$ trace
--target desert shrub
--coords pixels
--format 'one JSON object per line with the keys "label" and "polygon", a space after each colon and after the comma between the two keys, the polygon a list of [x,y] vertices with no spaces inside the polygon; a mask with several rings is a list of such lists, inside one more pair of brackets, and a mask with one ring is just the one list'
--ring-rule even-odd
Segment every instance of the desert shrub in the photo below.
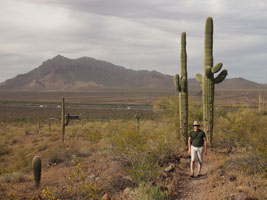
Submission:
{"label": "desert shrub", "polygon": [[69,183],[68,184],[67,191],[72,198],[79,199],[100,199],[101,195],[103,195],[103,190],[90,181],[91,180],[86,177],[88,176],[85,171],[83,164],[81,163],[79,159],[73,159],[71,163],[75,166],[69,175],[68,178]]}
{"label": "desert shrub", "polygon": [[60,200],[58,197],[57,199],[56,196],[55,192],[52,192],[49,187],[47,187],[41,191],[42,195],[41,195],[43,200],[57,200],[55,199]]}
{"label": "desert shrub", "polygon": [[208,179],[209,184],[211,188],[213,188],[216,199],[237,199],[230,196],[235,196],[236,194],[240,194],[240,191],[244,192],[250,196],[256,199],[266,199],[267,195],[266,188],[266,178],[264,178],[262,174],[257,174],[249,175],[246,171],[240,170],[240,162],[244,162],[243,158],[239,159],[233,158],[230,160],[228,160],[226,164],[219,170],[215,171],[211,174],[209,174]]}
{"label": "desert shrub", "polygon": [[179,100],[178,96],[171,96],[169,97],[164,97],[157,100],[153,102],[153,111],[159,114],[161,119],[165,119],[169,121],[170,122],[169,126],[170,126],[174,129],[178,136],[179,134],[179,126],[180,128],[179,121]]}
{"label": "desert shrub", "polygon": [[10,152],[10,148],[9,150],[8,145],[1,142],[0,145],[0,156],[2,156],[8,154]]}
{"label": "desert shrub", "polygon": [[248,163],[250,163],[254,165],[256,164],[260,170],[267,172],[267,137],[266,139],[267,125],[266,123],[267,117],[257,110],[241,108],[235,112],[227,112],[226,116],[222,116],[217,119],[215,123],[214,140],[216,146],[227,147],[230,149],[235,148],[242,148],[246,153],[247,166],[253,166]]}
{"label": "desert shrub", "polygon": [[70,163],[72,159],[72,157],[78,153],[79,151],[78,147],[74,145],[65,145],[60,143],[56,144],[53,144],[53,146],[50,146],[48,150],[45,154],[45,156],[44,156],[46,160],[45,160],[47,164],[54,164],[64,163],[62,162]]}
{"label": "desert shrub", "polygon": [[9,173],[19,171],[17,170],[22,170],[26,172],[27,171],[31,168],[31,159],[28,155],[32,152],[31,151],[30,149],[27,149],[22,146],[22,147],[17,149],[14,151],[12,151],[12,157],[10,154],[11,159],[9,165],[6,166],[5,171]]}
{"label": "desert shrub", "polygon": [[188,117],[189,130],[190,132],[190,130],[193,126],[193,121],[195,121],[196,120],[201,122],[203,117],[202,116],[203,111],[202,106],[201,104],[197,103],[190,102],[189,107],[189,112]]}
{"label": "desert shrub", "polygon": [[101,122],[97,122],[91,123],[93,122],[89,122],[85,124],[82,129],[80,134],[86,137],[87,137],[88,141],[92,142],[94,143],[99,141],[103,136],[103,127],[105,123]]}
{"label": "desert shrub", "polygon": [[5,183],[17,183],[25,181],[25,175],[22,173],[16,172],[12,172],[14,173],[10,173],[2,174],[0,177],[0,182]]}
{"label": "desert shrub", "polygon": [[[168,97],[164,97],[157,100],[153,103],[153,111],[159,114],[160,115],[160,119],[166,121],[170,124],[166,125],[171,129],[176,132],[177,136],[177,137],[181,137],[180,133],[179,110],[179,100],[178,96],[172,96]],[[189,102],[188,115],[188,132],[192,129],[193,123],[194,120],[202,121],[202,106],[200,103],[196,103],[191,101]]]}
{"label": "desert shrub", "polygon": [[141,200],[139,199],[146,200],[163,200],[168,198],[168,192],[164,191],[162,191],[160,185],[152,186],[153,185],[148,185],[144,183],[140,183],[138,188],[137,188],[133,191],[130,194],[131,199],[136,200]]}
{"label": "desert shrub", "polygon": [[135,121],[130,121],[124,122],[120,121],[115,124],[112,121],[110,129],[112,133],[108,136],[110,137],[111,148],[113,152],[113,155],[124,163],[129,166],[129,171],[133,181],[137,183],[143,181],[155,180],[158,176],[161,161],[169,157],[176,152],[182,146],[180,141],[177,138],[175,131],[167,126],[169,123],[164,121],[160,123],[156,121],[146,121],[140,124],[140,132],[137,131]]}

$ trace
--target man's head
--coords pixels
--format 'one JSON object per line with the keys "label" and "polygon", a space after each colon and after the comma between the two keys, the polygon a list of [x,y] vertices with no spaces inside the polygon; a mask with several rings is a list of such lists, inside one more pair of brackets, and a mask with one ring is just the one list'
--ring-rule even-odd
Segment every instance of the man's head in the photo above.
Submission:
{"label": "man's head", "polygon": [[194,129],[194,131],[198,131],[200,126],[200,123],[198,121],[194,121],[193,125]]}

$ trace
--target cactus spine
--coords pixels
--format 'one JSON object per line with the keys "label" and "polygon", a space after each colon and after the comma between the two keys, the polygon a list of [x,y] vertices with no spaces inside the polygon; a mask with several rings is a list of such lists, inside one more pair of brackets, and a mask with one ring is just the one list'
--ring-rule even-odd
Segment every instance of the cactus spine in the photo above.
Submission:
{"label": "cactus spine", "polygon": [[39,156],[35,156],[33,159],[32,163],[33,173],[35,184],[36,187],[38,188],[40,184],[41,178],[41,158]]}
{"label": "cactus spine", "polygon": [[209,143],[212,144],[213,129],[214,113],[214,94],[215,84],[221,83],[226,77],[228,73],[227,74],[227,70],[222,70],[219,75],[215,78],[213,73],[216,73],[220,71],[222,67],[223,63],[218,63],[217,65],[213,66],[213,21],[212,17],[208,17],[206,21],[205,31],[204,62],[204,71],[203,76],[200,74],[196,74],[196,78],[199,83],[201,84],[202,88],[203,113],[204,131],[206,132],[208,139]]}
{"label": "cactus spine", "polygon": [[67,126],[69,121],[69,117],[67,117],[67,121],[65,123],[65,102],[63,97],[62,102],[62,107],[61,122],[61,130],[62,138],[62,142],[64,142],[65,131],[65,127]]}
{"label": "cactus spine", "polygon": [[187,62],[186,43],[186,34],[184,31],[181,36],[181,51],[180,55],[181,77],[179,77],[179,74],[176,74],[174,78],[174,84],[176,89],[179,93],[179,108],[180,126],[180,134],[183,141],[187,146],[188,130],[188,94],[187,75]]}

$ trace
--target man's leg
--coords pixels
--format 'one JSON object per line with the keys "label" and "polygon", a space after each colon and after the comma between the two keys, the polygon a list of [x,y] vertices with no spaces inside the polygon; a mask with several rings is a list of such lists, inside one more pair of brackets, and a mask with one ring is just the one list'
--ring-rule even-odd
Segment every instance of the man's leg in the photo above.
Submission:
{"label": "man's leg", "polygon": [[201,175],[202,163],[198,162],[198,175]]}
{"label": "man's leg", "polygon": [[203,160],[203,147],[201,148],[199,148],[197,153],[198,157],[198,175],[201,175],[201,172]]}
{"label": "man's leg", "polygon": [[190,176],[193,177],[194,177],[194,169],[195,165],[194,165],[197,155],[197,153],[194,147],[192,145],[191,147],[191,161],[190,166],[191,172]]}
{"label": "man's leg", "polygon": [[191,161],[191,166],[190,164],[191,169],[191,173],[190,176],[194,176],[194,165],[195,161]]}

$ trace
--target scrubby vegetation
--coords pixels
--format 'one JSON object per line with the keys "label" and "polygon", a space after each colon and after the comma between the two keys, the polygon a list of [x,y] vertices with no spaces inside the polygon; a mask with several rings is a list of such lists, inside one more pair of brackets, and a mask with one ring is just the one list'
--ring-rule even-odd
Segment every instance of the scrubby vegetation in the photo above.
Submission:
{"label": "scrubby vegetation", "polygon": [[[178,154],[186,154],[186,148],[179,133],[179,117],[178,96],[162,98],[154,102],[153,110],[160,117],[154,120],[144,119],[140,114],[139,128],[138,132],[134,113],[131,120],[122,120],[124,119],[85,122],[73,121],[66,128],[64,145],[61,140],[60,124],[54,123],[49,130],[47,125],[38,130],[38,123],[31,124],[26,121],[16,121],[2,123],[0,129],[0,196],[7,199],[31,198],[36,198],[40,196],[44,199],[101,199],[106,192],[116,199],[173,199],[174,188],[169,185],[179,184],[179,171],[183,171],[183,165],[176,163],[175,175],[167,174],[168,178],[164,177],[164,169],[169,166],[170,161]],[[215,160],[217,166],[208,175],[211,194],[219,198],[234,195],[233,191],[238,192],[242,190],[250,195],[259,199],[267,198],[266,189],[267,167],[267,143],[266,138],[267,126],[266,122],[267,118],[266,111],[262,110],[245,108],[233,109],[229,111],[224,107],[217,106],[215,114],[214,139],[214,147],[212,151],[215,155],[220,154],[220,160]],[[42,177],[39,189],[35,189],[31,165],[32,158],[37,155],[42,158]],[[189,111],[189,127],[191,127],[194,120],[202,121],[202,110],[201,105],[190,102]],[[10,185],[14,185],[15,189],[11,189]]]}

